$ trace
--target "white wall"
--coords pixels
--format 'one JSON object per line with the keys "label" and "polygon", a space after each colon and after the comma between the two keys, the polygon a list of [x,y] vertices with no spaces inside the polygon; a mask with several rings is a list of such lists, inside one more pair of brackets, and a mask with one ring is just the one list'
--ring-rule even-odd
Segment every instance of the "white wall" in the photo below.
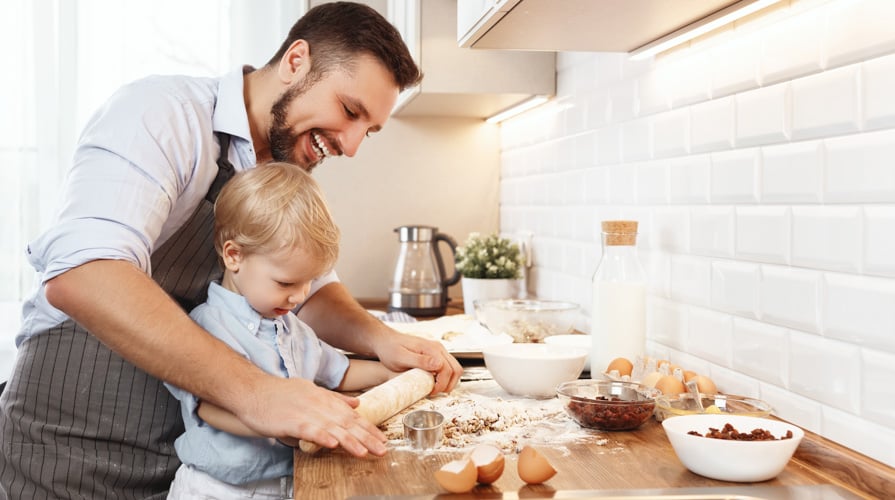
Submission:
{"label": "white wall", "polygon": [[[386,299],[399,244],[394,228],[404,225],[434,225],[462,245],[468,234],[474,231],[485,233],[498,231],[499,164],[499,128],[477,119],[443,118],[402,118],[392,117],[381,132],[366,139],[355,158],[330,158],[314,171],[314,175],[324,188],[330,207],[342,233],[342,242],[336,270],[355,297]],[[446,246],[440,246],[447,269],[453,270],[453,260]],[[448,295],[459,300],[460,287],[452,287]]]}
{"label": "white wall", "polygon": [[534,230],[533,285],[540,297],[574,300],[590,310],[590,278],[600,257],[598,222],[614,217],[640,220],[639,252],[650,274],[648,352],[711,376],[722,391],[759,397],[773,404],[777,415],[887,464],[895,465],[895,236],[895,20],[895,3],[890,0],[793,0],[648,62],[630,63],[623,54],[565,53],[558,58],[558,96],[554,103],[502,125],[501,231]]}

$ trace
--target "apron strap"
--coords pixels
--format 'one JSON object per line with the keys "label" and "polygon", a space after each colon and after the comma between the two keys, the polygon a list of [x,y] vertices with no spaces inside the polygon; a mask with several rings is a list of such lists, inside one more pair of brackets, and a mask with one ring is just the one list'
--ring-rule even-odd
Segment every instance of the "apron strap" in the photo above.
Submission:
{"label": "apron strap", "polygon": [[228,160],[231,135],[221,132],[216,132],[215,135],[219,140],[220,146],[220,153],[217,160],[218,172],[206,195],[205,199],[213,204],[215,201],[220,191],[226,183],[235,173],[235,169],[232,163]]}
{"label": "apron strap", "polygon": [[[19,348],[14,373],[0,396],[0,499],[99,498],[131,498],[164,499],[180,463],[173,442],[183,431],[180,405],[159,380],[118,356],[82,327],[69,320],[25,341]],[[192,217],[151,256],[153,279],[188,311],[196,304],[204,301],[209,281],[221,275],[212,239],[213,203],[222,187],[236,171],[227,158],[231,136],[220,133],[221,156],[218,160],[218,172],[205,200],[201,200]]]}

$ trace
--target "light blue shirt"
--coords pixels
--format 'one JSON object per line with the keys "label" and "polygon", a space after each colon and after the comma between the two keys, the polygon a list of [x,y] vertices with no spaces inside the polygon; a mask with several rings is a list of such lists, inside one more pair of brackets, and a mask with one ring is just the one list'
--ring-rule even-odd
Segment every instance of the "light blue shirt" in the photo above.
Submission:
{"label": "light blue shirt", "polygon": [[[38,290],[24,303],[22,326],[16,344],[66,320],[68,316],[46,302],[44,287],[48,280],[72,268],[94,260],[109,259],[129,261],[151,275],[150,255],[189,219],[205,196],[217,172],[216,160],[219,155],[219,144],[214,138],[215,131],[233,135],[228,157],[238,172],[254,166],[256,162],[243,95],[243,72],[242,67],[220,78],[203,78],[180,76],[152,76],[125,86],[115,93],[93,116],[82,133],[61,201],[61,209],[53,226],[28,245],[28,260],[40,275]],[[337,278],[333,272],[313,284],[311,293]]]}
{"label": "light blue shirt", "polygon": [[[332,389],[340,384],[348,367],[348,359],[344,354],[318,339],[312,329],[291,313],[274,319],[266,319],[252,309],[244,297],[228,290],[216,283],[210,283],[207,302],[195,308],[189,315],[199,324],[266,372],[278,376],[313,380],[316,384]],[[181,402],[181,409],[186,431],[175,442],[175,448],[182,462],[230,484],[243,484],[253,481],[293,475],[293,448],[277,443],[273,438],[248,438],[235,436],[216,429],[201,420],[197,414],[198,400],[188,392],[166,384],[171,393]]]}

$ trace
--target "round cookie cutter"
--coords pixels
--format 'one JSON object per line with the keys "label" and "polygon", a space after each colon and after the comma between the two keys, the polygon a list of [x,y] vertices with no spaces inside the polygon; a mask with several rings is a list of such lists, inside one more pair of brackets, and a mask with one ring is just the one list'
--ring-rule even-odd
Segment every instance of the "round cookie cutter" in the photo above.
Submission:
{"label": "round cookie cutter", "polygon": [[419,410],[408,413],[403,419],[404,435],[413,449],[434,449],[441,445],[443,434],[444,417],[440,412],[429,410]]}

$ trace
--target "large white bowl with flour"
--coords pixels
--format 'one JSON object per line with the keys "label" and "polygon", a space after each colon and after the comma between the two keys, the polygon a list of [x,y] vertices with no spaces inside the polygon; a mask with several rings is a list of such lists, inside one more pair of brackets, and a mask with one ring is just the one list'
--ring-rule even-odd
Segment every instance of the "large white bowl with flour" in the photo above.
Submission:
{"label": "large white bowl with flour", "polygon": [[495,381],[507,392],[513,395],[540,398],[555,398],[555,389],[560,383],[577,379],[581,374],[589,353],[585,348],[570,346],[530,343],[515,343],[510,344],[485,347],[482,352],[485,364]]}

